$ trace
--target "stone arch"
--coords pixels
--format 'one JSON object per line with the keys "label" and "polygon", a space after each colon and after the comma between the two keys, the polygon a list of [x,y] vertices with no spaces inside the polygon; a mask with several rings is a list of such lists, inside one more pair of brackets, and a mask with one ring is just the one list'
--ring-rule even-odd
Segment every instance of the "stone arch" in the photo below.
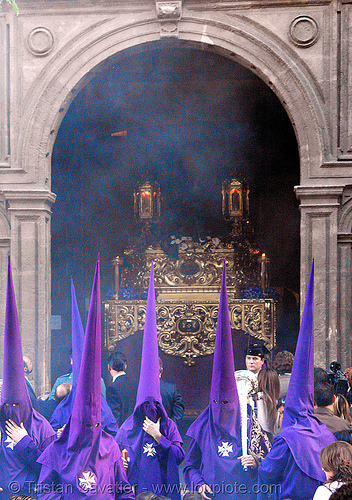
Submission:
{"label": "stone arch", "polygon": [[[301,182],[317,175],[323,159],[329,158],[331,147],[323,101],[319,88],[309,70],[288,45],[263,27],[244,17],[220,14],[212,12],[211,19],[186,10],[179,24],[179,39],[201,44],[205,29],[207,34],[207,43],[248,67],[267,83],[280,99],[288,114],[295,130],[299,147],[301,167]],[[154,17],[147,18],[136,15],[132,21],[111,19],[98,23],[83,31],[62,48],[43,70],[29,92],[28,104],[23,114],[18,153],[15,164],[27,172],[25,183],[35,183],[47,188],[50,186],[50,172],[51,152],[59,126],[68,107],[87,76],[102,62],[110,56],[129,47],[154,41],[160,40],[160,26]]]}
{"label": "stone arch", "polygon": [[338,234],[352,234],[352,186],[346,186],[343,193],[342,198],[339,221]]}

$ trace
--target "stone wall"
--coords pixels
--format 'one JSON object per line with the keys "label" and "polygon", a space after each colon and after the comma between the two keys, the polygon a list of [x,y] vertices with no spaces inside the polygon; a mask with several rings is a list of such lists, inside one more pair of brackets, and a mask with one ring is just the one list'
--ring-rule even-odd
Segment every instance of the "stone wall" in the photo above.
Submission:
{"label": "stone wall", "polygon": [[[0,161],[0,297],[3,304],[6,255],[10,248],[25,352],[37,363],[36,386],[39,393],[49,386],[50,346],[50,229],[51,207],[56,197],[51,191],[51,152],[62,118],[78,91],[92,75],[96,66],[111,55],[130,47],[167,37],[177,37],[217,51],[247,67],[256,74],[276,93],[287,112],[295,129],[300,155],[301,180],[295,191],[301,203],[301,297],[304,298],[311,260],[314,256],[316,265],[316,293],[315,312],[316,362],[323,367],[338,357],[344,365],[351,365],[351,254],[352,116],[349,110],[352,103],[351,88],[351,2],[320,0],[201,0],[165,1],[109,0],[93,1],[73,0],[41,1],[18,0],[20,13],[17,17],[6,3],[0,15]],[[1,308],[1,329],[3,332],[3,308]]]}

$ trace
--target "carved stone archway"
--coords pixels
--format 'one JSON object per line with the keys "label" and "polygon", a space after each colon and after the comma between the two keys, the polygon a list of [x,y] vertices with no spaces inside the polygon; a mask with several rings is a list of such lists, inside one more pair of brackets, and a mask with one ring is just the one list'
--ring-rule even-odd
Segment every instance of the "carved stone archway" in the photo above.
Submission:
{"label": "carved stone archway", "polygon": [[[319,1],[308,7],[304,1],[286,2],[285,7],[276,5],[270,0],[254,0],[249,8],[243,0],[209,2],[201,0],[196,2],[124,1],[120,2],[102,1],[98,6],[79,0],[66,0],[64,13],[60,1],[24,2],[18,17],[8,10],[0,15],[1,42],[0,53],[5,69],[0,100],[9,117],[2,125],[6,132],[0,142],[0,180],[11,228],[10,241],[12,259],[22,314],[22,330],[26,347],[42,368],[37,373],[36,386],[41,389],[48,387],[50,351],[50,208],[56,197],[51,191],[51,152],[62,119],[79,89],[105,59],[130,47],[154,41],[166,36],[174,36],[220,52],[246,66],[264,80],[276,94],[287,111],[296,133],[300,156],[301,185],[295,190],[301,201],[302,222],[301,227],[301,292],[304,297],[311,259],[316,258],[316,359],[322,366],[338,355],[341,348],[337,319],[338,310],[337,295],[339,272],[337,248],[337,229],[340,201],[344,186],[351,183],[350,167],[352,159],[342,148],[344,138],[348,140],[348,126],[343,118],[350,95],[341,93],[342,83],[349,79],[348,66],[341,58],[341,51],[338,12],[334,2]],[[343,7],[346,16],[350,15],[350,6]]]}

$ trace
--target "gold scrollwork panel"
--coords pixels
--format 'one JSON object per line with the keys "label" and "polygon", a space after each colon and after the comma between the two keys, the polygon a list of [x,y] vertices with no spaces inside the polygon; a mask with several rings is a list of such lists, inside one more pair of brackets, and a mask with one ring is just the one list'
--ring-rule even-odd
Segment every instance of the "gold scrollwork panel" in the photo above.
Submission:
{"label": "gold scrollwork panel", "polygon": [[[201,304],[196,304],[192,302],[183,302],[178,304],[170,303],[157,304],[157,322],[159,346],[166,354],[183,357],[185,365],[194,365],[197,357],[208,355],[214,353],[218,304],[208,302]],[[275,344],[275,302],[272,300],[242,301],[235,303],[230,303],[229,307],[231,328],[244,331],[253,337],[264,342],[268,348],[272,349]],[[144,329],[146,309],[146,301],[110,301],[104,303],[104,309],[105,343],[108,349],[112,350],[118,341]]]}

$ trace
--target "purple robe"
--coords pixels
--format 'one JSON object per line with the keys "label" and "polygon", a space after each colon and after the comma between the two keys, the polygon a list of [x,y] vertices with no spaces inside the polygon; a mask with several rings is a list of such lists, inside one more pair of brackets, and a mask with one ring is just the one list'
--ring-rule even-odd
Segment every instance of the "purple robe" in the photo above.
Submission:
{"label": "purple robe", "polygon": [[[185,460],[184,477],[187,488],[191,491],[197,491],[200,486],[204,484],[210,486],[217,500],[246,499],[256,499],[255,486],[257,482],[257,469],[250,469],[244,470],[238,458],[242,456],[241,435],[240,431],[234,436],[215,424],[209,406],[197,419],[197,425],[192,424],[186,435],[191,437]],[[254,419],[250,405],[248,405],[247,432],[249,448],[253,444],[253,453],[258,461],[262,460],[270,448],[270,444],[265,434],[260,427],[258,421]]]}
{"label": "purple robe", "polygon": [[[0,469],[0,485],[4,491],[0,492],[0,500],[6,500],[16,492],[13,487],[18,487],[17,492],[33,492],[33,488],[38,479],[40,468],[36,462],[38,456],[55,437],[55,433],[45,418],[32,408],[24,373],[21,340],[12,277],[10,260],[9,256],[8,266],[4,342],[3,377],[0,405],[1,450]],[[24,437],[16,444],[6,435],[5,422],[11,418],[18,425],[23,423],[28,435]]]}
{"label": "purple robe", "polygon": [[[72,413],[78,381],[81,363],[84,338],[84,332],[77,302],[73,280],[71,279],[71,314],[72,318],[71,322],[72,332],[72,362],[73,386],[71,391],[58,405],[54,411],[50,420],[52,426],[56,431],[67,423],[69,418]],[[101,412],[102,426],[105,431],[112,436],[116,435],[118,428],[115,417],[103,396],[101,398]]]}
{"label": "purple robe", "polygon": [[[309,281],[306,298],[290,381],[287,394],[281,431],[279,435],[274,441],[271,451],[260,466],[259,471],[261,483],[281,484],[283,490],[276,493],[276,499],[286,499],[288,495],[294,500],[308,499],[312,497],[316,488],[325,480],[325,475],[321,468],[319,457],[321,449],[337,439],[331,432],[314,414],[314,323],[313,319],[314,303],[314,264],[313,264]],[[265,498],[263,490],[260,498]]]}
{"label": "purple robe", "polygon": [[1,425],[1,448],[0,471],[0,485],[4,491],[0,492],[0,500],[7,500],[14,492],[13,485],[18,486],[20,492],[29,495],[34,495],[34,486],[37,484],[40,472],[40,465],[36,462],[41,453],[56,437],[54,432],[49,424],[36,410],[32,410],[33,414],[28,421],[23,423],[29,435],[23,437],[15,446],[6,434],[3,425]]}
{"label": "purple robe", "polygon": [[134,494],[128,482],[122,462],[121,454],[117,444],[112,437],[102,430],[101,419],[101,396],[100,391],[101,369],[101,328],[99,259],[96,268],[84,342],[82,358],[73,410],[71,415],[59,439],[48,446],[38,460],[42,465],[42,470],[40,475],[38,497],[43,500],[55,499],[66,500],[78,500],[82,498],[88,499],[113,500],[117,498],[133,500]]}
{"label": "purple robe", "polygon": [[[70,393],[61,401],[51,416],[50,423],[52,427],[56,431],[62,427],[67,424],[69,418],[72,413],[74,401],[74,393],[72,388]],[[118,430],[118,426],[115,418],[109,406],[103,396],[101,396],[101,421],[103,430],[115,438]]]}
{"label": "purple robe", "polygon": [[[57,441],[47,448],[43,455],[39,458],[39,462],[43,464],[40,475],[38,496],[39,500],[70,500],[89,499],[110,500],[114,499],[133,500],[134,495],[125,473],[119,449],[112,437],[101,430],[100,426],[89,429],[83,430],[79,444],[80,449],[75,449],[74,453],[70,453],[70,433],[71,417],[60,438],[60,448],[58,448]],[[49,467],[45,464],[49,464],[48,457],[52,457],[52,462]],[[99,448],[99,461],[96,455]]]}
{"label": "purple robe", "polygon": [[[241,418],[239,400],[236,383],[233,351],[226,285],[226,269],[224,261],[217,325],[210,396],[209,405],[190,427],[187,434],[191,439],[185,462],[184,475],[187,487],[192,491],[197,491],[202,484],[207,484],[216,495],[217,500],[230,500],[238,498],[254,499],[257,495],[252,491],[257,475],[257,471],[249,468],[245,471],[239,459],[242,455],[241,428]],[[258,461],[262,460],[270,448],[270,444],[248,405],[247,410],[247,436],[251,437],[249,444]]]}
{"label": "purple robe", "polygon": [[296,461],[289,447],[284,439],[279,436],[274,439],[273,447],[270,452],[262,463],[260,464],[258,474],[258,500],[270,499],[269,494],[273,495],[272,500],[279,500],[289,498],[293,500],[311,500],[318,486],[322,484],[326,479],[324,472],[322,470],[320,480],[311,477],[304,473],[298,466]]}
{"label": "purple robe", "polygon": [[[182,439],[174,421],[168,417],[164,409],[160,403],[155,401],[146,409],[143,404],[134,410],[134,414],[127,418],[120,428],[116,437],[121,450],[127,449],[130,460],[127,471],[127,476],[130,483],[136,485],[136,495],[145,489],[159,495],[169,496],[172,500],[180,500],[180,485],[178,467],[184,458],[184,451],[182,447]],[[142,428],[146,414],[155,422],[161,417],[160,429],[162,434],[159,444],[148,434]]]}
{"label": "purple robe", "polygon": [[[157,331],[154,280],[154,266],[152,262],[150,278],[143,340],[140,375],[134,412],[121,426],[116,437],[121,449],[127,448],[131,460],[127,470],[129,481],[136,486],[136,494],[145,489],[169,497],[173,500],[180,500],[180,487],[178,465],[183,461],[184,453],[182,446],[182,440],[175,423],[168,417],[162,403],[160,392],[160,386]],[[147,415],[154,423],[160,418],[160,431],[162,435],[159,444],[148,434],[143,429],[143,423]]]}

